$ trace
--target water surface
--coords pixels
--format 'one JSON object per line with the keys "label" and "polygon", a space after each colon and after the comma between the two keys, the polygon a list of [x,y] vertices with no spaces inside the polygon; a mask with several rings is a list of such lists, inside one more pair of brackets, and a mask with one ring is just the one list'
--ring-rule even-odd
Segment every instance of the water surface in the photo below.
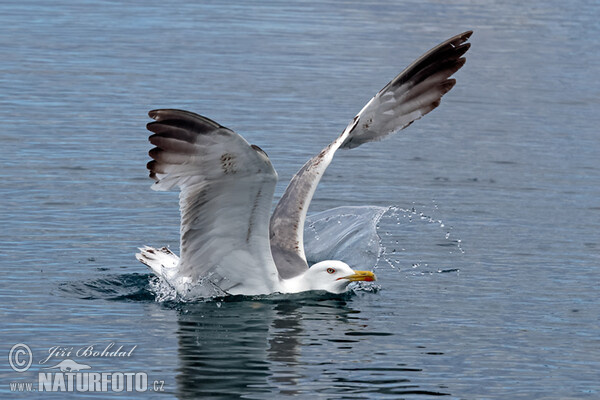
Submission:
{"label": "water surface", "polygon": [[[9,382],[33,380],[40,370],[39,360],[53,346],[120,345],[137,347],[129,359],[87,359],[95,371],[145,371],[151,380],[164,380],[164,392],[135,393],[138,398],[365,398],[532,399],[598,398],[600,387],[600,305],[598,300],[600,252],[600,115],[600,85],[595,72],[600,62],[600,8],[596,1],[504,2],[294,2],[89,2],[32,0],[2,4],[0,15],[0,164],[1,353],[6,355],[15,343],[29,344],[36,358],[29,372],[19,374],[0,361],[0,394],[11,398]],[[178,247],[177,193],[151,193],[145,169],[148,149],[145,114],[152,108],[175,107],[199,112],[239,132],[268,153],[281,178],[276,197],[301,165],[334,138],[370,97],[417,56],[444,39],[467,29],[475,30],[466,66],[457,75],[458,83],[439,108],[392,139],[339,153],[318,188],[311,213],[345,205],[395,206],[400,212],[382,219],[379,232],[385,252],[375,267],[379,288],[341,297],[316,295],[304,298],[240,299],[182,304],[156,301],[148,271],[132,257],[139,245]],[[63,398],[64,394],[25,393],[22,398]],[[111,397],[113,393],[82,393],[82,397]]]}

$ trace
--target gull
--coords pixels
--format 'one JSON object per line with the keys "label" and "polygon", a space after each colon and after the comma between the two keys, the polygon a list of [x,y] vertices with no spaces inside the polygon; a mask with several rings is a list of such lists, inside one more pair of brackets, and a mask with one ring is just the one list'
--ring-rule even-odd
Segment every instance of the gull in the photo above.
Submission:
{"label": "gull", "polygon": [[309,206],[319,182],[338,149],[351,149],[366,143],[383,139],[405,128],[438,106],[442,97],[457,83],[450,77],[464,65],[471,30],[446,40],[417,59],[376,94],[352,120],[338,137],[304,165],[290,181],[283,195],[270,215],[277,178],[277,174],[265,152],[258,146],[249,144],[242,136],[210,119],[188,111],[172,109],[150,110],[149,115],[153,120],[146,128],[153,133],[148,139],[155,147],[148,152],[152,160],[146,165],[154,182],[152,189],[163,192],[178,187],[181,217],[180,234],[180,258],[167,248],[142,247],[136,257],[177,292],[182,299],[227,295],[266,295],[276,293],[294,293],[317,290],[338,293],[345,292],[352,281],[375,281],[375,275],[369,271],[358,271],[339,260],[324,260],[309,267],[305,254],[303,236],[305,220]]}

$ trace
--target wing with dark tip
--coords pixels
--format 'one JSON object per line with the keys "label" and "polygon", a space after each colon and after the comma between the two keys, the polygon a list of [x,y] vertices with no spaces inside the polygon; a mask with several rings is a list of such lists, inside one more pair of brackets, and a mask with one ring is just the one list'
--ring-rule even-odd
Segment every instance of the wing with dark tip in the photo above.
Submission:
{"label": "wing with dark tip", "polygon": [[156,190],[168,190],[176,186],[180,188],[181,232],[181,255],[177,274],[190,277],[194,283],[200,279],[206,279],[226,292],[252,294],[271,293],[278,283],[278,274],[270,253],[268,233],[270,212],[277,175],[265,153],[256,146],[252,146],[238,134],[209,119],[187,111],[165,109],[152,111],[148,114],[155,120],[146,126],[153,133],[148,140],[156,146],[148,153],[153,160],[147,164],[151,177],[156,181],[152,188]]}
{"label": "wing with dark tip", "polygon": [[452,89],[456,82],[451,76],[463,66],[466,60],[463,56],[471,45],[466,42],[472,34],[470,30],[449,39],[430,50],[415,61],[390,82],[369,101],[357,116],[358,120],[356,126],[342,144],[340,148],[353,148],[367,142],[380,140],[404,128],[439,106],[442,96]]}
{"label": "wing with dark tip", "polygon": [[281,275],[286,278],[300,274],[308,268],[303,245],[303,237],[304,223],[309,205],[320,179],[339,148],[350,149],[368,142],[380,140],[406,127],[438,106],[442,97],[454,86],[455,80],[449,78],[465,64],[464,55],[471,45],[467,42],[473,31],[467,31],[445,41],[421,56],[390,82],[370,100],[354,118],[339,137],[316,156],[309,160],[291,180],[284,194],[277,205],[271,218],[270,227],[271,246],[273,257]]}

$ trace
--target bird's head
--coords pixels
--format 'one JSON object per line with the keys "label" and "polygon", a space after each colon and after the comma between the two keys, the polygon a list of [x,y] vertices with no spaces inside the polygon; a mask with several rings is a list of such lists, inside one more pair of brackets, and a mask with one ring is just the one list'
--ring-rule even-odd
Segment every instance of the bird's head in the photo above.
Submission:
{"label": "bird's head", "polygon": [[346,291],[348,284],[354,281],[376,281],[376,275],[369,271],[356,271],[351,268],[345,263],[341,261],[331,260],[327,260],[315,264],[309,268],[305,275],[305,279],[309,281],[310,290],[323,290],[334,293],[341,293]]}

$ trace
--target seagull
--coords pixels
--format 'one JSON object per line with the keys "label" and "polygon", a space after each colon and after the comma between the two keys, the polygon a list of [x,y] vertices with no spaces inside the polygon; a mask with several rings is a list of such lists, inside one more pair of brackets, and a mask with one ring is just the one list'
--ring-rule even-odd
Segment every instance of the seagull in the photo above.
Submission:
{"label": "seagull", "polygon": [[352,120],[338,137],[304,165],[290,181],[283,195],[270,216],[277,175],[266,153],[258,146],[249,144],[242,136],[210,119],[188,111],[173,109],[150,110],[149,115],[154,121],[147,124],[150,144],[157,146],[148,151],[152,160],[146,165],[154,182],[151,189],[162,192],[178,187],[181,217],[180,234],[180,258],[166,247],[160,249],[144,246],[135,257],[151,269],[159,278],[173,288],[182,299],[228,295],[267,295],[275,293],[295,293],[318,290],[334,293],[344,293],[351,282],[377,280],[372,271],[358,271],[339,260],[324,260],[309,267],[305,254],[303,238],[304,226],[309,206],[319,182],[338,149],[351,149],[368,142],[381,140],[405,128],[438,106],[442,96],[452,89],[456,81],[450,77],[464,65],[471,30],[446,40],[417,59],[376,94]]}

